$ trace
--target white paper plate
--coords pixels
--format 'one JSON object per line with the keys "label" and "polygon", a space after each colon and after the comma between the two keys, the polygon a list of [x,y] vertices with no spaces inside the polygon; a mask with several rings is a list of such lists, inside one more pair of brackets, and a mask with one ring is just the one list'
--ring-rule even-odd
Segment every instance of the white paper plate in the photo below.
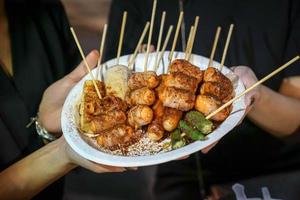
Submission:
{"label": "white paper plate", "polygon": [[[81,96],[83,85],[85,80],[90,79],[88,74],[84,79],[79,82],[70,92],[63,106],[61,118],[62,130],[67,142],[73,150],[83,157],[94,162],[107,165],[126,167],[133,167],[154,165],[174,160],[184,156],[189,155],[202,149],[221,139],[226,134],[236,126],[241,119],[245,112],[245,108],[244,97],[241,98],[233,103],[233,109],[231,115],[216,129],[208,135],[208,139],[204,141],[197,141],[185,146],[185,147],[167,152],[162,152],[154,155],[144,156],[137,156],[133,157],[127,156],[120,156],[108,154],[100,151],[87,144],[81,137],[76,127],[75,117],[78,113],[76,106]],[[202,70],[206,68],[208,64],[208,59],[205,57],[192,54],[191,61],[194,65],[199,66]],[[137,58],[135,66],[136,71],[143,71],[144,61],[144,54],[140,54]],[[235,91],[236,94],[240,94],[245,88],[239,79]],[[150,54],[149,59],[148,70],[151,70],[154,64],[155,54]],[[128,65],[127,64],[129,56],[124,56],[120,58],[120,64]],[[106,62],[107,67],[115,65],[116,59]],[[178,58],[184,58],[184,53],[176,52],[173,54]],[[163,59],[166,67],[168,63],[167,55],[168,57],[168,52],[166,52]],[[230,72],[229,68],[223,67],[223,73],[226,74]],[[158,70],[158,75],[163,71],[163,65],[161,64]],[[218,67],[220,63],[214,62],[212,66]],[[92,71],[95,75],[95,70]]]}

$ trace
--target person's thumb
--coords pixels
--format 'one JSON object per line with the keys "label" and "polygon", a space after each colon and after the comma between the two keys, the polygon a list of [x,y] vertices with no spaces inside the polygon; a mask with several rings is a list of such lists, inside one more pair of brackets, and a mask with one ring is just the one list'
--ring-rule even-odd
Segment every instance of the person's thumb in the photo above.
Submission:
{"label": "person's thumb", "polygon": [[[66,77],[74,83],[76,83],[82,79],[87,73],[89,73],[86,66],[84,61],[82,61],[73,71],[66,76]],[[86,56],[86,60],[90,69],[91,70],[95,68],[97,64],[99,58],[99,54],[97,50],[93,50]]]}

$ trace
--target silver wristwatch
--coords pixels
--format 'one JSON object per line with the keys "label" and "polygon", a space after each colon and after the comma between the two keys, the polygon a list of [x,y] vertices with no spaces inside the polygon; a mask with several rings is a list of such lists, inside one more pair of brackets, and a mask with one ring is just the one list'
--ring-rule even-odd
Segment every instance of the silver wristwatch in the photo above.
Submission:
{"label": "silver wristwatch", "polygon": [[44,140],[45,140],[49,142],[51,142],[57,139],[54,135],[50,134],[40,123],[38,119],[38,117],[32,117],[30,123],[25,127],[29,128],[33,123],[35,123],[36,131],[39,136],[40,137]]}

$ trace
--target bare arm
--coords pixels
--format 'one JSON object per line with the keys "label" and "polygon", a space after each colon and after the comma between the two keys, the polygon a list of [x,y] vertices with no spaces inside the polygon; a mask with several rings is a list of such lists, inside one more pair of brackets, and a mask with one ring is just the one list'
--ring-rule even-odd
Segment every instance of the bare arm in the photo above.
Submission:
{"label": "bare arm", "polygon": [[61,139],[49,144],[42,148],[8,168],[0,173],[0,199],[29,199],[38,193],[47,186],[59,178],[67,173],[76,166],[70,162],[66,155],[64,148],[66,148],[65,141]]}
{"label": "bare arm", "polygon": [[[300,124],[300,101],[299,97],[300,89],[300,83],[295,80],[300,78],[300,77],[294,77],[283,81],[280,92],[276,92],[264,86],[260,87],[260,97],[258,101],[254,105],[250,112],[248,113],[248,117],[257,125],[273,135],[278,137],[282,137],[287,136],[293,133],[299,128]],[[293,83],[293,85],[290,84]]]}

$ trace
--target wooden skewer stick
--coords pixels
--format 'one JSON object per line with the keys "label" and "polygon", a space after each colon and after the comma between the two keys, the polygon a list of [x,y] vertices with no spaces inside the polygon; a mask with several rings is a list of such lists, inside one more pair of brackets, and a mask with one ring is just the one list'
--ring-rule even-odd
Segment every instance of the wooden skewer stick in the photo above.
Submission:
{"label": "wooden skewer stick", "polygon": [[122,21],[121,30],[119,40],[117,55],[117,64],[119,64],[119,61],[122,49],[124,35],[125,29],[127,18],[127,11],[124,11]]}
{"label": "wooden skewer stick", "polygon": [[158,58],[160,49],[162,36],[163,35],[164,23],[165,23],[166,11],[163,11],[162,17],[161,20],[160,28],[159,33],[158,41],[157,45],[156,50],[155,62],[154,62],[156,65]]}
{"label": "wooden skewer stick", "polygon": [[155,62],[155,71],[157,71],[159,65],[163,57],[168,43],[172,32],[173,31],[173,27],[172,24],[169,28],[168,33],[167,31],[167,35],[164,42],[162,49],[160,53],[159,58],[157,62],[156,64]]}
{"label": "wooden skewer stick", "polygon": [[95,88],[97,94],[100,100],[102,98],[99,90],[95,81],[95,79],[92,72],[91,71],[88,63],[86,59],[80,44],[76,34],[73,28],[71,27],[70,29],[75,41],[80,53],[82,58],[84,62],[88,72],[91,77],[93,84]]}
{"label": "wooden skewer stick", "polygon": [[169,58],[169,63],[171,63],[173,56],[174,51],[176,47],[177,41],[179,35],[179,31],[182,23],[184,12],[180,12],[176,29],[173,42],[171,50],[169,54],[168,60]]}
{"label": "wooden skewer stick", "polygon": [[218,42],[221,30],[221,29],[220,25],[217,29],[217,30],[214,40],[213,47],[211,52],[210,59],[208,65],[208,67],[212,65],[213,60],[215,53],[215,52]]}
{"label": "wooden skewer stick", "polygon": [[245,90],[240,94],[223,105],[213,112],[207,116],[206,115],[206,119],[209,119],[231,104],[242,96],[246,94],[256,87],[269,79],[287,67],[296,61],[300,58],[300,56],[296,56],[296,57],[292,59],[285,64],[278,68],[268,75],[263,78],[259,81],[252,85],[252,86]]}
{"label": "wooden skewer stick", "polygon": [[101,65],[103,54],[105,43],[107,32],[107,24],[105,24],[104,27],[102,37],[100,46],[99,51],[100,55],[99,56],[97,67],[97,73],[96,77],[98,78],[99,76]]}
{"label": "wooden skewer stick", "polygon": [[191,46],[193,32],[194,30],[194,26],[191,26],[188,39],[186,47],[185,56],[186,61],[187,59],[189,50]]}
{"label": "wooden skewer stick", "polygon": [[150,27],[149,34],[148,38],[147,49],[145,57],[144,66],[144,71],[147,71],[148,59],[150,51],[151,42],[153,30],[154,21],[155,17],[156,8],[157,4],[157,0],[154,0],[153,3],[152,13],[151,18]]}
{"label": "wooden skewer stick", "polygon": [[199,20],[199,16],[196,16],[194,24],[194,29],[192,37],[191,46],[190,46],[187,58],[188,62],[190,60],[193,48],[196,35],[198,28]]}
{"label": "wooden skewer stick", "polygon": [[222,57],[220,66],[220,70],[221,72],[224,65],[225,61],[225,60],[227,53],[230,41],[234,26],[235,25],[231,24],[229,30],[226,41]]}
{"label": "wooden skewer stick", "polygon": [[133,69],[133,65],[137,56],[138,52],[139,49],[142,44],[142,41],[143,43],[145,37],[150,25],[150,22],[147,22],[142,33],[137,45],[133,55],[131,57],[129,61],[129,62],[128,66],[131,71]]}

